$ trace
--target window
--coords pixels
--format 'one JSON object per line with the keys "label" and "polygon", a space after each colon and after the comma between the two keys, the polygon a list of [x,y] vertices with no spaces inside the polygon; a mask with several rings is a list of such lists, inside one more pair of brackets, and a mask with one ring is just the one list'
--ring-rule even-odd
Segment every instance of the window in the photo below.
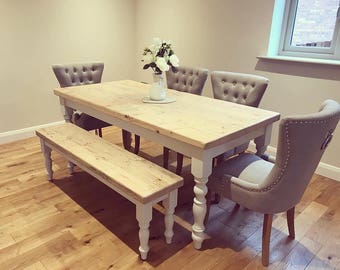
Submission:
{"label": "window", "polygon": [[[277,51],[277,55],[297,57],[305,57],[327,59],[340,59],[340,44],[339,31],[340,15],[339,0],[288,0],[284,1],[276,0],[276,2],[280,2],[280,7],[283,11],[279,42]],[[274,22],[275,11],[274,9],[273,22]]]}

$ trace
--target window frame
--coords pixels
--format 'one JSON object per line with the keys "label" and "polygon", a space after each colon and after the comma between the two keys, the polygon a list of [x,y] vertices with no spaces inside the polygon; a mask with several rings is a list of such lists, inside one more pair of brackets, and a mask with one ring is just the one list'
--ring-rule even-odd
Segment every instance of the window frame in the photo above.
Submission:
{"label": "window frame", "polygon": [[340,60],[340,43],[339,36],[340,24],[340,6],[338,9],[336,23],[334,29],[333,36],[330,48],[314,47],[301,46],[301,47],[290,45],[293,33],[296,13],[299,0],[285,0],[282,23],[282,26],[279,44],[278,53],[279,56],[285,56],[298,57],[336,60]]}

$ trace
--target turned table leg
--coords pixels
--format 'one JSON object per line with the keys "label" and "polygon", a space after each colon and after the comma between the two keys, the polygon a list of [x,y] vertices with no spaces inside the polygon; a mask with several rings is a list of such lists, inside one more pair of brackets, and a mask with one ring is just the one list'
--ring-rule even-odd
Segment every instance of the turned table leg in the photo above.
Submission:
{"label": "turned table leg", "polygon": [[261,156],[264,154],[267,149],[268,144],[269,145],[271,137],[272,125],[268,125],[266,128],[265,133],[261,136],[254,139],[254,141],[256,145],[256,151],[257,149],[256,155]]}
{"label": "turned table leg", "polygon": [[193,175],[194,175],[195,181],[194,191],[195,195],[193,206],[194,223],[192,227],[192,237],[195,249],[200,249],[205,238],[204,229],[205,231],[204,221],[206,214],[207,209],[206,200],[207,188],[206,184],[208,180],[208,178],[212,171],[212,159],[208,158],[205,160],[199,160],[195,158],[192,158],[192,166],[191,170]]}
{"label": "turned table leg", "polygon": [[[64,105],[65,101],[62,99],[60,99],[61,103],[61,108],[63,116],[64,116],[65,122],[70,123],[72,123],[72,118],[74,111],[75,110],[71,108]],[[74,173],[74,167],[75,165],[70,161],[68,161],[68,165],[69,173],[72,174]]]}

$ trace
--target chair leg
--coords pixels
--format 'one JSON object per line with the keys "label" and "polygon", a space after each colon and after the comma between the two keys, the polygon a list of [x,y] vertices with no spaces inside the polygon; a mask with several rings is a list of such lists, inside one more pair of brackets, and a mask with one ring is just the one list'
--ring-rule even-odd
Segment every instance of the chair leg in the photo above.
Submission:
{"label": "chair leg", "polygon": [[211,196],[211,200],[210,203],[213,204],[218,204],[220,202],[221,198],[220,194],[219,194],[215,192],[214,192],[211,194],[215,196]]}
{"label": "chair leg", "polygon": [[272,226],[273,214],[264,214],[263,226],[262,243],[262,263],[264,266],[268,266],[269,265],[270,243],[270,238]]}
{"label": "chair leg", "polygon": [[220,155],[216,157],[215,156],[216,161],[216,165],[217,165],[223,162],[224,160],[224,154],[222,154]]}
{"label": "chair leg", "polygon": [[138,154],[140,147],[140,136],[136,135],[135,135],[135,142],[134,153],[137,154]]}
{"label": "chair leg", "polygon": [[102,129],[100,128],[99,127],[98,132],[99,137],[102,137]]}
{"label": "chair leg", "polygon": [[163,147],[163,167],[166,169],[168,169],[169,155],[169,150],[170,152],[169,148]]}
{"label": "chair leg", "polygon": [[177,175],[181,175],[183,164],[184,155],[180,153],[177,153],[177,162],[176,173]]}
{"label": "chair leg", "polygon": [[[212,192],[212,195],[210,197],[210,202],[208,203],[214,204],[218,204],[220,202],[221,198],[220,194],[216,193],[217,192]],[[212,168],[216,167],[218,163],[218,157],[214,157],[212,160]]]}
{"label": "chair leg", "polygon": [[287,221],[289,233],[289,236],[294,239],[295,237],[295,232],[294,219],[295,207],[292,208],[287,211]]}
{"label": "chair leg", "polygon": [[204,225],[206,225],[208,221],[210,212],[211,202],[212,198],[211,198],[213,193],[208,189],[208,191],[206,195],[206,215],[204,221]]}
{"label": "chair leg", "polygon": [[131,133],[123,129],[122,131],[122,135],[123,145],[125,149],[129,151],[131,147],[131,141],[132,141],[131,137]]}

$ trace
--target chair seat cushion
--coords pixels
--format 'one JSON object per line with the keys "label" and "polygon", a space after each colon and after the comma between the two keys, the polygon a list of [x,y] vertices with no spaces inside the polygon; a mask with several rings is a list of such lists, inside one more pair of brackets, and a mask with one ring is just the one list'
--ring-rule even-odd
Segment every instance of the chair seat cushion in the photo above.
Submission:
{"label": "chair seat cushion", "polygon": [[89,131],[89,130],[93,130],[103,128],[109,126],[110,126],[110,124],[98,119],[84,113],[79,114],[75,113],[73,119],[73,123],[82,128]]}
{"label": "chair seat cushion", "polygon": [[237,181],[237,184],[242,185],[242,182],[247,187],[251,186],[255,187],[261,185],[265,180],[269,174],[272,169],[274,165],[273,163],[266,161],[257,156],[253,154],[248,153],[244,153],[237,156],[233,158],[226,160],[218,165],[213,171],[208,183],[209,186],[220,186],[221,183],[218,182],[230,180],[232,176],[239,178],[242,181]]}

